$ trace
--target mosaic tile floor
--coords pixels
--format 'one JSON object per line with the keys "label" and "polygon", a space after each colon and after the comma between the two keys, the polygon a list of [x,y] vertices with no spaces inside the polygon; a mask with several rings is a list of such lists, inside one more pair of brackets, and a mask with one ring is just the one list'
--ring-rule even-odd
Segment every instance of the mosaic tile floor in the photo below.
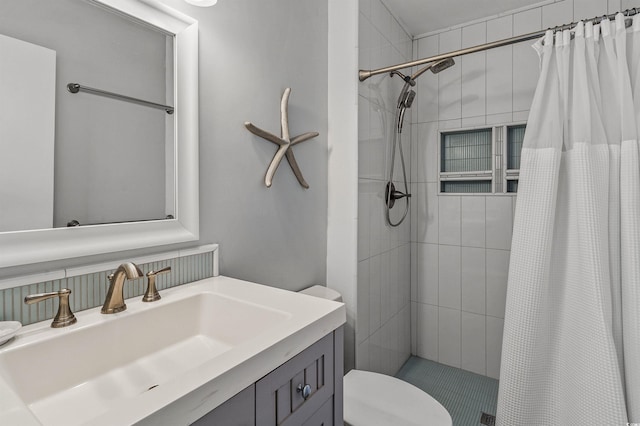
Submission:
{"label": "mosaic tile floor", "polygon": [[411,357],[395,376],[418,387],[428,393],[445,407],[451,415],[453,422],[453,426],[481,426],[480,419],[483,412],[495,415],[497,402],[498,388],[498,381],[484,376],[417,357]]}

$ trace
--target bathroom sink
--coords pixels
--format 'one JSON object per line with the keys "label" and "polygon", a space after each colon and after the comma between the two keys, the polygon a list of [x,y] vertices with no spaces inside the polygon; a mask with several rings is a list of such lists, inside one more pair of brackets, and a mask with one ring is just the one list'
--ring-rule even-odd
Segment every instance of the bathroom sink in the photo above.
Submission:
{"label": "bathroom sink", "polygon": [[[127,311],[111,315],[100,314],[98,308],[77,313],[77,324],[61,329],[51,329],[48,324],[38,323],[23,328],[13,341],[0,349],[0,402],[0,419],[6,414],[19,421],[29,418],[36,424],[127,424],[139,421],[206,384],[219,396],[209,403],[206,412],[282,363],[286,353],[303,350],[309,329],[314,329],[318,320],[334,313],[334,323],[342,306],[336,303],[327,304],[290,292],[224,277],[217,277],[162,292],[162,300],[152,303],[129,299]],[[236,390],[228,384],[232,375]]]}

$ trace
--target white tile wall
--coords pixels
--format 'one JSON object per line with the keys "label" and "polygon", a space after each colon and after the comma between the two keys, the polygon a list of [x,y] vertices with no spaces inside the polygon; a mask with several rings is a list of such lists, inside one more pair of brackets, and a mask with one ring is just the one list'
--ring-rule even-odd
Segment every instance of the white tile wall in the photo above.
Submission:
{"label": "white tile wall", "polygon": [[421,136],[423,143],[418,144],[415,151],[417,155],[416,170],[414,181],[419,182],[437,182],[438,160],[438,156],[432,153],[437,152],[438,138],[438,122],[417,123],[417,134]]}
{"label": "white tile wall", "polygon": [[486,313],[488,315],[500,318],[504,318],[506,295],[508,273],[509,261],[509,256],[510,252],[506,250],[498,250],[486,249]]}
{"label": "white tile wall", "polygon": [[436,244],[423,244],[419,243],[417,246],[417,288],[416,301],[427,304],[438,305],[439,281],[439,267],[438,258],[439,246]]}
{"label": "white tile wall", "polygon": [[461,247],[457,246],[439,245],[438,278],[438,306],[460,310],[461,306]]}
{"label": "white tile wall", "polygon": [[[410,217],[398,230],[385,224],[383,205],[384,180],[389,160],[388,142],[394,127],[394,110],[402,80],[385,76],[374,77],[361,84],[359,93],[358,302],[356,329],[356,367],[394,374],[411,352],[419,356],[497,378],[499,374],[504,310],[513,213],[516,199],[512,196],[439,196],[438,191],[438,146],[440,130],[526,121],[538,78],[538,58],[530,42],[456,58],[455,66],[436,75],[425,73],[416,85],[417,98],[411,111],[411,123],[405,122],[403,145],[408,163],[412,197]],[[445,31],[412,41],[380,0],[359,0],[359,67],[368,69],[454,50],[640,5],[640,0],[562,0]],[[396,180],[400,172],[396,163]]]}
{"label": "white tile wall", "polygon": [[[434,75],[429,72],[417,81],[417,88],[416,92],[420,94],[417,98],[417,105],[420,116],[419,122],[426,122],[437,121],[439,113],[438,108],[438,98],[439,94],[438,75]],[[417,46],[418,56],[421,58],[435,55],[439,53],[439,36],[433,36],[420,39],[416,42]]]}
{"label": "white tile wall", "polygon": [[462,246],[473,247],[484,247],[486,239],[485,237],[486,231],[485,225],[486,221],[486,197],[482,196],[467,196],[462,197],[461,242]]}
{"label": "white tile wall", "polygon": [[564,0],[542,7],[542,27],[547,28],[573,21],[574,5],[574,0]]}
{"label": "white tile wall", "polygon": [[356,330],[356,344],[360,344],[369,337],[370,323],[369,314],[370,310],[370,263],[369,258],[358,263],[358,270],[357,307]]}
{"label": "white tile wall", "polygon": [[[486,112],[486,103],[485,99],[486,87],[485,71],[486,63],[486,52],[479,52],[473,54],[464,56],[459,58],[459,68],[465,77],[461,82],[462,109],[461,113],[463,118],[474,117],[483,117]],[[482,22],[477,24],[467,26],[462,28],[462,48],[475,46],[486,42],[486,23]]]}
{"label": "white tile wall", "polygon": [[486,318],[486,372],[487,376],[495,378],[499,378],[500,370],[500,359],[502,347],[502,340],[504,323],[504,319],[488,316]]}
{"label": "white tile wall", "polygon": [[457,196],[449,196],[445,197],[440,197],[438,205],[439,209],[439,238],[438,242],[441,244],[456,245],[460,245],[461,237],[461,197]]}
{"label": "white tile wall", "polygon": [[[438,87],[438,95],[439,101],[438,116],[439,120],[447,120],[456,119],[461,117],[462,104],[461,99],[461,66],[450,68],[437,74],[439,86]],[[446,52],[461,49],[461,40],[462,34],[461,29],[457,29],[441,33],[439,39],[439,52]],[[429,78],[434,76],[426,74],[424,77]]]}
{"label": "white tile wall", "polygon": [[510,250],[511,244],[512,222],[512,201],[510,196],[495,196],[486,198],[486,247],[495,249]]}
{"label": "white tile wall", "polygon": [[438,335],[439,318],[438,313],[438,306],[419,303],[413,303],[412,308],[416,313],[417,318],[415,326],[417,330],[417,335],[423,337],[416,339],[416,355],[426,359],[435,360],[439,360]]}
{"label": "white tile wall", "polygon": [[463,311],[461,315],[461,326],[462,332],[461,345],[461,368],[479,374],[486,374],[486,328],[484,316]]}
{"label": "white tile wall", "polygon": [[451,309],[443,307],[438,307],[438,361],[444,364],[456,367],[461,367],[461,311],[456,309]]}
{"label": "white tile wall", "polygon": [[461,247],[461,295],[462,311],[484,315],[486,312],[486,250],[482,248],[468,247]]}
{"label": "white tile wall", "polygon": [[[536,54],[532,54],[530,43],[521,43],[513,46],[513,111],[528,111],[532,102],[538,78],[539,72],[538,58]],[[541,28],[542,12],[542,8],[536,8],[518,13],[513,16],[514,35],[524,34],[536,31]]]}
{"label": "white tile wall", "polygon": [[[384,211],[384,189],[390,158],[389,141],[394,128],[394,116],[397,98],[403,83],[399,78],[383,75],[374,77],[359,85],[359,130],[358,259],[357,311],[356,326],[356,367],[393,375],[409,357],[411,350],[411,280],[410,217],[400,227],[394,228],[386,225]],[[413,42],[380,0],[361,0],[359,20],[359,59],[361,68],[373,68],[410,60],[412,56]],[[411,124],[407,118],[403,133],[402,143],[407,161],[407,174],[411,177]],[[397,185],[401,170],[397,159],[394,179]],[[398,214],[399,209],[394,209],[391,214]],[[437,97],[437,84],[433,91]]]}
{"label": "white tile wall", "polygon": [[[413,335],[412,350],[419,356],[497,378],[499,373],[513,216],[516,198],[509,195],[480,195],[460,196],[438,195],[438,130],[526,121],[538,78],[538,58],[529,41],[520,44],[457,58],[455,66],[435,76],[429,73],[422,76],[417,86],[418,108],[414,113],[415,132],[412,150],[419,157],[412,162],[417,169],[413,171],[412,244],[412,307]],[[414,49],[421,58],[461,47],[471,46],[628,8],[640,6],[640,0],[559,0],[554,2],[438,33],[414,41]]]}

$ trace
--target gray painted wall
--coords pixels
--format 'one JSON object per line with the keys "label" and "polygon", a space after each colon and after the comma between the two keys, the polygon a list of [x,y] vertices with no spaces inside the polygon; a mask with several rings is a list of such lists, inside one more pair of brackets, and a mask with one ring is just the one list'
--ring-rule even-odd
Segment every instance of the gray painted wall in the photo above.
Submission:
{"label": "gray painted wall", "polygon": [[[327,13],[327,2],[314,0],[222,0],[212,8],[192,7],[181,0],[163,0],[167,4],[196,18],[200,26],[200,161],[201,241],[217,242],[221,245],[220,269],[222,274],[288,289],[299,289],[312,284],[324,284],[326,273],[327,178]],[[317,130],[321,136],[294,147],[297,161],[310,188],[305,190],[298,183],[286,161],[280,165],[270,189],[264,186],[264,173],[275,151],[275,146],[249,133],[242,124],[247,120],[276,134],[280,133],[280,100],[286,86],[292,89],[289,105],[290,132],[294,135]]]}
{"label": "gray painted wall", "polygon": [[[222,0],[214,7],[198,8],[179,0],[163,0],[163,3],[198,19],[200,32],[200,243],[220,243],[220,272],[225,275],[294,290],[313,284],[324,284],[326,278],[327,178],[328,151],[327,146],[327,2],[313,0]],[[299,165],[310,187],[307,191],[299,185],[285,160],[281,165],[269,190],[264,185],[264,173],[275,151],[275,146],[249,133],[242,125],[246,120],[274,133],[280,133],[280,100],[285,87],[293,88],[289,104],[290,129],[293,136],[308,131],[318,131],[321,136],[296,146],[294,150]],[[60,267],[120,258],[187,246],[187,244],[169,246],[0,270],[0,277],[40,271]]]}

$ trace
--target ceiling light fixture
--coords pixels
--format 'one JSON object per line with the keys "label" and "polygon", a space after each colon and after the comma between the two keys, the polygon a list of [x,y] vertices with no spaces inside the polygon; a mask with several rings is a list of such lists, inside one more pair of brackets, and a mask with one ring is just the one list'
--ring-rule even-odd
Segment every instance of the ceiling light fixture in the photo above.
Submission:
{"label": "ceiling light fixture", "polygon": [[212,6],[216,4],[218,0],[185,0],[186,2],[195,6],[204,7]]}

